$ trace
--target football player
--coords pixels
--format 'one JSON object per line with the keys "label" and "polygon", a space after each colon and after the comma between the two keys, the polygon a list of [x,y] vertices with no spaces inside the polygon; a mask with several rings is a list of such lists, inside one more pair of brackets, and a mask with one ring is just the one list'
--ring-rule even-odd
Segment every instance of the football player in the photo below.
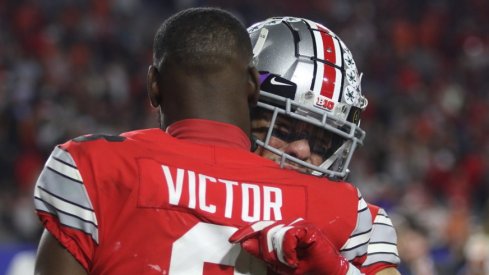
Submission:
{"label": "football player", "polygon": [[[255,152],[278,163],[285,168],[327,177],[333,180],[345,180],[349,172],[348,167],[355,149],[364,142],[365,133],[360,127],[360,113],[367,107],[367,100],[361,93],[361,78],[351,52],[339,37],[325,26],[307,19],[291,17],[274,17],[255,24],[248,28],[254,49],[254,62],[260,72],[261,93],[257,107],[252,110],[252,133],[258,146]],[[369,274],[398,274],[395,268],[399,263],[396,233],[391,221],[384,209],[368,204],[374,221],[368,249],[367,259],[362,266],[362,272]],[[349,247],[345,246],[340,249],[347,259],[351,259],[348,255]]]}
{"label": "football player", "polygon": [[[284,170],[276,163],[251,152],[249,108],[257,101],[259,89],[258,73],[252,62],[252,45],[245,27],[231,14],[215,8],[195,8],[182,11],[166,20],[156,32],[153,48],[153,64],[149,67],[147,84],[151,105],[160,110],[161,128],[137,130],[116,136],[90,135],[79,137],[56,147],[49,158],[35,186],[34,199],[36,210],[45,228],[39,247],[36,263],[36,274],[168,274],[172,275],[231,274],[267,274],[276,269],[245,252],[240,245],[229,242],[231,235],[234,242],[244,241],[249,234],[238,229],[257,228],[254,223],[261,221],[291,221],[301,217],[309,222],[294,224],[298,232],[306,228],[314,233],[316,244],[312,250],[301,247],[302,254],[313,260],[293,271],[326,273],[334,269],[338,275],[359,274],[358,268],[363,263],[372,226],[371,215],[357,188],[347,183],[329,184],[329,179]],[[306,234],[297,245],[310,241],[311,237]],[[295,251],[294,243],[287,242],[289,248]]]}

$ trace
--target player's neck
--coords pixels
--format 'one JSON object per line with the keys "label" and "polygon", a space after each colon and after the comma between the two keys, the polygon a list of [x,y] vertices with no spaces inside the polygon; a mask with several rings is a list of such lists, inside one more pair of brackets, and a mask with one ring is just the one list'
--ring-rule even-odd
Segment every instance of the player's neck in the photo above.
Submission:
{"label": "player's neck", "polygon": [[218,121],[203,119],[184,119],[171,124],[165,129],[169,134],[176,138],[189,141],[194,143],[214,145],[228,147],[243,149],[249,151],[251,146],[250,140],[247,134],[242,129],[235,125]]}

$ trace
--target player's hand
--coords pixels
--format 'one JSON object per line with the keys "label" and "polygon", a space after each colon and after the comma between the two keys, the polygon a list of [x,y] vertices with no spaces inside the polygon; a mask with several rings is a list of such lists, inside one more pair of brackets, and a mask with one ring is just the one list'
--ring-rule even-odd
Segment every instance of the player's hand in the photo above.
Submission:
{"label": "player's hand", "polygon": [[336,248],[316,226],[301,219],[298,219],[290,223],[280,221],[276,222],[270,221],[260,221],[241,228],[232,235],[229,240],[233,243],[240,243],[243,249],[255,256],[265,261],[271,269],[280,274],[318,274],[338,275],[353,274],[358,270],[351,265],[343,256],[341,256]]}

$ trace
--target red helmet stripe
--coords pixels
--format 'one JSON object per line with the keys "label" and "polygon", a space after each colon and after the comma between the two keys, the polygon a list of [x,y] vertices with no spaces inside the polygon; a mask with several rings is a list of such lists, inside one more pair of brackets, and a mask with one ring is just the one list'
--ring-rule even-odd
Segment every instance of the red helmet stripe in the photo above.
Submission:
{"label": "red helmet stripe", "polygon": [[[328,98],[332,99],[334,94],[336,78],[336,71],[334,67],[327,64],[323,64],[324,68],[322,83],[320,94]],[[323,50],[324,60],[333,63],[331,64],[336,64],[336,50],[334,42],[332,37],[328,34],[329,32],[325,29],[318,25],[320,31],[323,46]]]}

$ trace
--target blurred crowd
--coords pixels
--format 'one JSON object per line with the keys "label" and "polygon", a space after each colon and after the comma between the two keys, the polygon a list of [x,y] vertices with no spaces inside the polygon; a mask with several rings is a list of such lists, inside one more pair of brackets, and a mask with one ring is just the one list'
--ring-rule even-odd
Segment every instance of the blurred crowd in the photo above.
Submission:
{"label": "blurred crowd", "polygon": [[36,243],[40,232],[40,225],[32,210],[32,187],[45,160],[56,144],[86,133],[103,133],[114,134],[138,128],[158,127],[157,115],[150,107],[146,94],[146,70],[151,61],[152,36],[161,22],[174,11],[193,6],[217,6],[228,9],[248,25],[271,16],[287,15],[304,17],[323,23],[339,35],[352,51],[358,67],[364,73],[362,89],[370,102],[361,122],[367,133],[365,144],[355,153],[350,180],[359,187],[368,201],[383,206],[393,219],[398,232],[402,274],[451,274],[464,275],[489,274],[489,15],[489,0],[450,1],[394,0],[357,1],[351,0],[268,0],[215,0],[80,0],[18,1],[0,0],[0,243]]}

